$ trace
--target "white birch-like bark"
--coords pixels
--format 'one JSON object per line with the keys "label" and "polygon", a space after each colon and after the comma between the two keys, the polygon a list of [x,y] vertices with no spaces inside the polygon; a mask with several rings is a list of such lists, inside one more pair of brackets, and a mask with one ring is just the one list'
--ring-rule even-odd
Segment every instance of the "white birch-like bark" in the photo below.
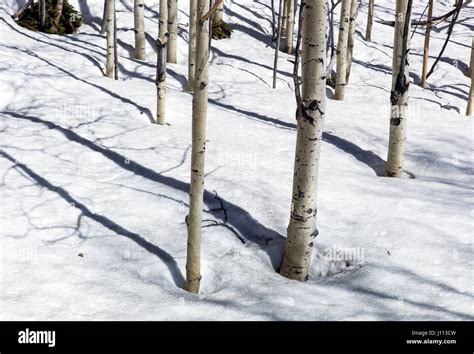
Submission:
{"label": "white birch-like bark", "polygon": [[408,115],[409,80],[409,35],[411,24],[411,6],[412,0],[397,0],[396,5],[396,17],[395,22],[392,73],[391,108],[390,129],[388,153],[385,169],[385,176],[390,177],[401,177],[404,159],[404,145],[406,137],[406,122]]}
{"label": "white birch-like bark", "polygon": [[106,73],[106,77],[114,79],[115,54],[115,41],[114,37],[115,27],[115,0],[107,0],[107,4],[106,9],[107,10],[106,17],[106,40],[107,52]]}
{"label": "white birch-like bark", "polygon": [[368,7],[368,11],[367,24],[365,37],[366,41],[371,41],[372,28],[373,24],[374,3],[374,0],[369,0]]}
{"label": "white birch-like bark", "polygon": [[177,20],[178,8],[178,0],[168,0],[168,29],[169,35],[167,49],[167,63],[177,63],[177,32],[178,24]]}
{"label": "white birch-like bark", "polygon": [[146,51],[145,36],[145,31],[144,8],[144,0],[134,0],[134,23],[135,41],[135,45],[134,50],[135,58],[139,60],[145,60]]}
{"label": "white birch-like bark", "polygon": [[196,41],[197,19],[197,0],[190,0],[189,9],[189,30],[188,53],[188,91],[193,92],[195,83],[196,63]]}
{"label": "white birch-like bark", "polygon": [[39,13],[38,13],[40,25],[42,29],[44,29],[46,20],[46,0],[39,0],[38,7],[38,9]]}
{"label": "white birch-like bark", "polygon": [[423,61],[422,72],[421,86],[424,87],[426,86],[427,73],[428,69],[429,50],[430,34],[432,26],[432,18],[434,2],[433,0],[429,0],[428,9],[427,22],[425,34],[424,45]]}
{"label": "white birch-like bark", "polygon": [[188,234],[187,247],[186,276],[186,290],[193,293],[199,293],[201,274],[201,227],[203,208],[204,180],[205,171],[206,127],[208,92],[208,87],[209,79],[208,75],[209,55],[209,19],[202,20],[204,16],[209,10],[209,0],[198,0],[197,19],[197,34],[196,79],[193,100],[192,137],[191,174],[189,212],[186,221]]}
{"label": "white birch-like bark", "polygon": [[346,86],[349,82],[349,79],[351,71],[353,55],[354,41],[355,34],[356,28],[356,22],[358,13],[358,9],[359,1],[357,0],[352,0],[351,3],[349,26],[348,42],[347,49],[347,57],[346,80]]}
{"label": "white birch-like bark", "polygon": [[471,56],[470,65],[470,69],[471,85],[469,94],[467,107],[466,112],[466,116],[471,116],[473,111],[474,99],[474,48],[474,36],[472,40]]}
{"label": "white birch-like bark", "polygon": [[218,24],[224,20],[224,1],[221,1],[219,4],[215,13],[213,16],[213,25],[217,25]]}
{"label": "white birch-like bark", "polygon": [[344,100],[346,86],[347,70],[347,50],[349,31],[350,10],[351,6],[351,0],[342,0],[341,6],[340,21],[338,39],[337,52],[336,77],[335,100]]}
{"label": "white birch-like bark", "polygon": [[281,34],[282,36],[286,36],[286,30],[288,14],[287,13],[287,4],[288,0],[282,0],[283,2],[283,11],[281,29]]}
{"label": "white birch-like bark", "polygon": [[317,204],[317,191],[319,159],[326,104],[326,45],[327,7],[326,0],[302,0],[301,25],[302,29],[301,78],[301,100],[297,112],[297,139],[295,157],[291,211],[282,265],[280,269],[280,274],[288,278],[302,281],[306,280],[308,272],[314,240],[318,232],[316,226]]}
{"label": "white birch-like bark", "polygon": [[275,51],[274,57],[273,78],[273,84],[272,86],[275,90],[276,86],[276,83],[278,67],[278,60],[280,48],[281,38],[282,13],[282,9],[284,0],[279,0],[279,7],[277,21],[278,21],[277,28],[277,37]]}
{"label": "white birch-like bark", "polygon": [[169,36],[168,27],[168,7],[167,0],[160,0],[159,27],[157,45],[157,71],[156,76],[157,98],[157,112],[156,123],[162,125],[166,122],[165,116],[166,100],[166,65],[167,59],[166,53]]}
{"label": "white birch-like bark", "polygon": [[294,0],[287,0],[286,5],[286,12],[287,16],[286,20],[286,52],[290,55],[293,51],[293,42],[294,24],[295,20],[294,19],[295,8],[294,7]]}

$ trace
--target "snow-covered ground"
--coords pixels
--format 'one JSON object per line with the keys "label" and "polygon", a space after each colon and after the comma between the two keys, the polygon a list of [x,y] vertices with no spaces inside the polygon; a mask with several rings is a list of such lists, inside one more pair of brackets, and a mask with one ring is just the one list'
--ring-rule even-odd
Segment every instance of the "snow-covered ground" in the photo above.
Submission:
{"label": "snow-covered ground", "polygon": [[[158,0],[146,4],[147,62],[130,59],[133,48],[132,0],[118,0],[120,80],[104,78],[105,40],[99,31],[103,0],[71,1],[83,14],[87,22],[77,34],[61,37],[32,32],[17,26],[10,16],[25,1],[5,0],[0,5],[0,320],[429,320],[473,320],[473,205],[472,176],[473,119],[464,115],[469,87],[467,73],[474,22],[473,6],[464,9],[442,62],[429,80],[429,90],[411,84],[405,179],[379,178],[387,150],[393,28],[374,22],[372,43],[364,42],[366,6],[362,8],[358,19],[353,68],[345,102],[335,101],[328,91],[327,125],[322,148],[319,193],[318,236],[308,282],[299,284],[276,274],[289,218],[295,136],[294,102],[290,56],[281,53],[277,90],[271,88],[273,53],[270,43],[270,0],[226,0],[226,18],[235,28],[231,39],[213,42],[210,71],[205,226],[203,230],[203,275],[201,295],[192,295],[182,290],[186,251],[186,230],[184,219],[187,213],[191,134],[191,95],[185,91],[187,71],[187,1],[179,1],[179,63],[168,65],[167,127],[151,124],[155,108],[155,54],[153,42],[157,32]],[[419,82],[424,28],[419,28],[413,39],[412,78]],[[434,29],[431,42],[431,62],[435,58],[446,36],[447,22]],[[392,20],[394,1],[375,2],[376,18]],[[452,10],[452,1],[436,1],[435,16]],[[227,211],[226,227],[211,225],[225,220],[216,192]],[[425,7],[417,0],[413,17],[417,19]]]}

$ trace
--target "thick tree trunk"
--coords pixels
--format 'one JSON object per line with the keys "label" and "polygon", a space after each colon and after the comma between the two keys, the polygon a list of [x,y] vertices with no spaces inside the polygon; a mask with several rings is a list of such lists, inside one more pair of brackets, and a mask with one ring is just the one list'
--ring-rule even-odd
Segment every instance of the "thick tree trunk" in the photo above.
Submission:
{"label": "thick tree trunk", "polygon": [[135,58],[139,60],[145,60],[146,49],[145,38],[145,32],[144,9],[144,0],[134,0],[134,21],[135,43]]}
{"label": "thick tree trunk", "polygon": [[58,26],[62,15],[63,10],[64,0],[57,0],[56,7],[54,22],[56,26]]}
{"label": "thick tree trunk", "polygon": [[283,258],[280,273],[287,278],[304,281],[307,277],[314,239],[318,233],[316,226],[317,204],[317,190],[319,158],[326,101],[326,65],[325,43],[327,20],[327,9],[326,0],[302,0],[301,8],[302,48],[301,66],[302,70],[301,96],[298,100],[297,119],[297,140],[295,158],[291,212]]}
{"label": "thick tree trunk", "polygon": [[114,37],[115,27],[115,0],[108,0],[106,8],[107,9],[106,20],[106,38],[107,52],[106,73],[106,77],[114,79],[115,55],[115,41]]}
{"label": "thick tree trunk", "polygon": [[38,17],[40,23],[41,29],[44,29],[46,21],[46,0],[39,0],[38,7],[38,12],[39,10]]}
{"label": "thick tree trunk", "polygon": [[385,170],[385,176],[390,177],[400,177],[403,169],[404,155],[404,146],[406,135],[406,123],[408,111],[409,83],[409,36],[411,24],[411,12],[412,0],[398,0],[396,3],[396,17],[394,34],[393,65],[392,77],[391,106],[390,131],[388,154]]}
{"label": "thick tree trunk", "polygon": [[208,93],[209,37],[209,19],[202,20],[204,16],[209,10],[209,0],[198,0],[197,21],[196,85],[195,83],[193,102],[192,135],[191,176],[190,191],[190,204],[189,213],[186,219],[188,233],[187,250],[186,275],[186,290],[193,293],[199,293],[201,275],[200,269],[201,259],[201,227],[203,207],[203,203],[205,164],[206,124]]}
{"label": "thick tree trunk", "polygon": [[287,11],[286,33],[286,52],[290,55],[293,51],[293,43],[294,21],[294,15],[295,11],[294,4],[294,0],[287,0],[286,4],[287,6],[286,13]]}
{"label": "thick tree trunk", "polygon": [[356,29],[356,22],[358,13],[358,9],[359,1],[357,0],[352,0],[351,5],[350,19],[349,26],[348,44],[347,51],[347,57],[346,80],[346,86],[349,82],[349,79],[351,71],[353,54],[354,42],[355,33]]}
{"label": "thick tree trunk", "polygon": [[421,86],[425,88],[428,68],[429,50],[430,34],[432,26],[432,18],[434,2],[433,0],[429,0],[428,10],[428,14],[424,43],[423,65],[422,69],[422,73]]}
{"label": "thick tree trunk", "polygon": [[341,6],[340,21],[339,32],[338,37],[337,56],[336,79],[336,83],[335,96],[336,100],[344,100],[346,86],[347,68],[347,49],[349,33],[350,10],[351,8],[351,0],[342,0]]}
{"label": "thick tree trunk", "polygon": [[470,65],[470,69],[471,85],[469,94],[467,107],[466,114],[467,116],[471,116],[473,111],[474,99],[474,48],[474,38],[473,36],[472,43],[471,56]]}
{"label": "thick tree trunk", "polygon": [[213,25],[217,25],[218,24],[224,20],[224,1],[221,1],[219,4],[215,13],[212,20],[213,21]]}
{"label": "thick tree trunk", "polygon": [[374,3],[374,0],[369,0],[368,7],[368,11],[367,24],[365,37],[366,41],[371,41],[372,28],[373,24]]}
{"label": "thick tree trunk", "polygon": [[168,0],[168,28],[169,36],[167,48],[167,63],[177,63],[177,27],[178,21],[177,23],[178,5],[178,0]]}
{"label": "thick tree trunk", "polygon": [[159,26],[159,30],[157,42],[157,72],[156,76],[157,98],[157,112],[156,123],[161,125],[165,124],[166,86],[166,57],[167,45],[169,37],[168,26],[168,9],[167,0],[160,0]]}
{"label": "thick tree trunk", "polygon": [[193,92],[195,83],[196,63],[196,44],[197,10],[197,4],[196,0],[190,0],[189,9],[189,31],[188,54],[188,91]]}

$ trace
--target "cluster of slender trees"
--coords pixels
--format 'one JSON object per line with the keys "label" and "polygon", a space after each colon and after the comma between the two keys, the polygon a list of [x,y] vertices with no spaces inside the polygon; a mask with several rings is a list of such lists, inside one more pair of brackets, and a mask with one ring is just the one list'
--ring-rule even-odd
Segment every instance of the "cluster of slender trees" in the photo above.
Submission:
{"label": "cluster of slender trees", "polygon": [[[284,253],[279,273],[285,277],[302,281],[307,278],[314,240],[318,233],[316,225],[318,171],[320,148],[326,111],[326,86],[336,61],[335,88],[335,98],[343,101],[350,74],[357,15],[362,4],[360,0],[280,0],[274,27],[276,46],[274,66],[274,88],[281,37],[285,39],[284,51],[295,56],[294,78],[296,103],[297,137],[295,154],[291,210]],[[191,174],[189,212],[186,218],[187,232],[186,290],[195,293],[199,293],[201,277],[201,229],[203,205],[206,140],[206,125],[209,77],[210,23],[222,21],[225,9],[223,0],[190,0],[189,7],[188,90],[193,93]],[[408,116],[410,39],[413,22],[411,17],[413,0],[396,0],[395,21],[384,25],[394,25],[393,66],[390,101],[391,109],[388,153],[385,171],[386,177],[402,177],[406,123]],[[177,0],[160,0],[160,13],[157,46],[156,84],[157,90],[156,124],[166,123],[166,64],[177,62]],[[106,77],[117,78],[117,44],[115,10],[115,0],[105,0],[104,13],[107,49]],[[421,86],[425,86],[430,73],[428,67],[430,31],[436,22],[450,17],[456,19],[463,4],[462,0],[456,1],[455,12],[433,19],[433,0],[428,0],[428,7]],[[144,14],[145,0],[135,0],[134,6],[135,22],[135,59],[146,60]],[[371,41],[375,5],[373,0],[368,0],[367,7],[368,16],[365,40]],[[340,18],[337,45],[334,40],[333,11],[340,4]],[[471,82],[474,81],[474,39],[470,65]],[[472,114],[473,95],[471,83],[467,114]],[[295,22],[298,26],[295,37]]]}

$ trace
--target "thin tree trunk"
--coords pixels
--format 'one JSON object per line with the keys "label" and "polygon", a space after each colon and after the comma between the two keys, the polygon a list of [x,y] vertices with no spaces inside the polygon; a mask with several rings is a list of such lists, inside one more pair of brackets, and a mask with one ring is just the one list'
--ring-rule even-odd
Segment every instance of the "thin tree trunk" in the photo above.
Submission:
{"label": "thin tree trunk", "polygon": [[406,135],[406,123],[408,111],[409,83],[409,36],[411,21],[411,16],[412,0],[398,0],[396,3],[396,17],[394,35],[392,82],[391,101],[391,107],[390,130],[388,154],[385,170],[385,176],[390,177],[400,177],[403,171],[404,153],[404,146]]}
{"label": "thin tree trunk", "polygon": [[157,114],[156,123],[161,125],[165,124],[166,86],[166,57],[167,45],[169,37],[168,26],[168,7],[167,0],[160,0],[159,26],[159,30],[157,42],[157,72],[156,76],[157,98]]}
{"label": "thin tree trunk", "polygon": [[177,63],[177,24],[178,4],[178,0],[168,0],[168,28],[169,36],[167,48],[167,63]]}
{"label": "thin tree trunk", "polygon": [[188,234],[187,249],[186,274],[186,290],[193,293],[199,293],[201,275],[200,269],[201,261],[201,227],[203,208],[203,203],[205,163],[206,127],[208,92],[209,39],[209,18],[204,19],[204,15],[208,13],[209,9],[209,0],[198,0],[197,19],[197,30],[196,81],[193,100],[192,135],[191,177],[190,190],[190,204],[189,213],[186,220]]}
{"label": "thin tree trunk", "polygon": [[456,2],[456,8],[454,11],[453,16],[450,22],[450,24],[448,28],[448,33],[445,41],[438,56],[434,62],[431,68],[428,72],[426,76],[427,80],[433,72],[440,59],[441,59],[445,50],[447,46],[450,41],[450,38],[453,32],[453,29],[461,10],[463,6],[463,0],[460,0]]}
{"label": "thin tree trunk", "polygon": [[189,31],[188,54],[188,91],[193,92],[195,83],[196,65],[196,43],[197,9],[197,0],[190,0],[189,9]]}
{"label": "thin tree trunk", "polygon": [[326,48],[328,60],[328,66],[327,64],[326,74],[327,78],[331,78],[334,65],[336,58],[336,52],[334,38],[334,11],[335,5],[333,0],[331,0],[331,6],[329,6],[329,3],[327,4],[328,8],[328,38]]}
{"label": "thin tree trunk", "polygon": [[432,26],[432,18],[434,2],[433,0],[429,0],[428,14],[424,43],[423,65],[422,70],[422,75],[421,86],[424,87],[426,86],[426,80],[428,68],[429,50],[430,34]]}
{"label": "thin tree trunk", "polygon": [[59,25],[63,10],[64,0],[57,0],[56,6],[55,17],[54,22],[57,27]]}
{"label": "thin tree trunk", "polygon": [[374,0],[369,0],[368,7],[368,12],[367,23],[365,39],[370,42],[371,40],[372,29],[373,23],[374,4]]}
{"label": "thin tree trunk", "polygon": [[471,116],[473,111],[474,99],[474,48],[474,36],[472,40],[471,58],[470,63],[470,67],[471,85],[469,94],[467,107],[466,114],[467,116]]}
{"label": "thin tree trunk", "polygon": [[350,16],[351,0],[342,0],[341,6],[340,21],[339,32],[338,37],[337,56],[336,79],[336,83],[335,96],[336,100],[344,100],[346,86],[347,68],[347,48],[349,33],[349,24]]}
{"label": "thin tree trunk", "polygon": [[294,20],[294,10],[295,12],[294,4],[294,0],[287,0],[287,13],[286,34],[286,52],[290,55],[293,51],[293,44]]}
{"label": "thin tree trunk", "polygon": [[213,25],[217,25],[224,20],[224,1],[221,1],[218,6],[216,11],[212,19]]}
{"label": "thin tree trunk", "polygon": [[118,62],[118,50],[117,41],[118,37],[117,36],[118,32],[117,31],[117,19],[116,12],[114,9],[114,38],[113,36],[114,44],[114,79],[117,80],[118,80],[119,69]]}
{"label": "thin tree trunk", "polygon": [[[307,279],[314,239],[318,233],[316,226],[317,204],[317,189],[320,147],[324,122],[326,99],[326,65],[326,57],[325,48],[327,17],[327,5],[326,0],[302,0],[300,22],[302,41],[303,45],[301,59],[302,78],[301,87],[301,95],[299,95],[299,85],[295,87],[298,107],[297,112],[297,139],[295,156],[292,201],[290,219],[282,264],[280,270],[280,274],[288,278],[303,281]],[[297,59],[294,65],[298,65]]]}
{"label": "thin tree trunk", "polygon": [[282,0],[283,2],[283,11],[281,29],[281,34],[282,36],[286,36],[286,28],[288,19],[287,6],[288,8],[287,2],[290,0]]}
{"label": "thin tree trunk", "polygon": [[102,34],[106,33],[107,19],[107,8],[109,1],[110,0],[104,0],[103,14],[101,26],[100,33]]}
{"label": "thin tree trunk", "polygon": [[277,27],[277,38],[276,43],[274,60],[273,77],[273,86],[274,90],[276,87],[276,83],[278,67],[278,61],[280,46],[281,40],[281,36],[282,14],[282,9],[284,1],[285,0],[279,0],[278,22]]}
{"label": "thin tree trunk", "polygon": [[115,42],[114,38],[115,26],[114,20],[115,18],[114,13],[115,15],[115,0],[108,0],[106,8],[107,9],[106,20],[106,38],[107,52],[106,75],[109,78],[114,78],[115,49]]}
{"label": "thin tree trunk", "polygon": [[38,7],[39,13],[38,13],[41,30],[45,28],[46,16],[46,0],[39,0]]}
{"label": "thin tree trunk", "polygon": [[145,60],[146,51],[145,36],[145,31],[144,8],[144,0],[134,0],[134,21],[135,43],[135,58],[139,60]]}
{"label": "thin tree trunk", "polygon": [[351,71],[353,54],[354,42],[355,33],[356,29],[356,23],[358,12],[358,4],[359,6],[358,0],[352,0],[351,4],[351,8],[349,28],[348,42],[347,53],[347,57],[346,80],[346,85],[348,84]]}

